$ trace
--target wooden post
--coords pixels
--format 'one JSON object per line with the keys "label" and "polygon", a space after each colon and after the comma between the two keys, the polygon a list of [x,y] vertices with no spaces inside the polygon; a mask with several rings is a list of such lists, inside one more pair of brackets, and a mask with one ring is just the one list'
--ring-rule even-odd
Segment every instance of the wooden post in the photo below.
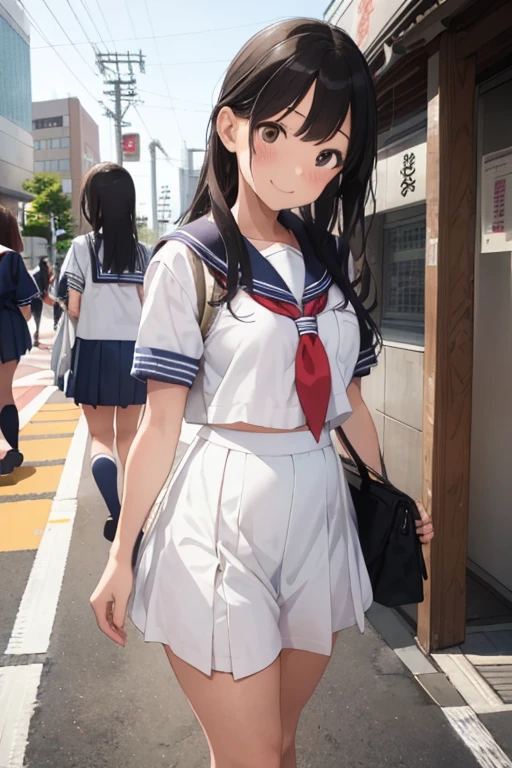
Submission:
{"label": "wooden post", "polygon": [[476,166],[474,133],[475,67],[474,58],[458,59],[454,34],[445,33],[441,36],[439,51],[429,59],[427,157],[427,231],[426,254],[423,459],[423,482],[424,500],[433,517],[436,533],[435,539],[425,552],[429,574],[424,601],[418,610],[418,640],[427,651],[448,647],[465,640],[466,581],[470,464],[471,405],[473,342],[473,295],[476,193]]}

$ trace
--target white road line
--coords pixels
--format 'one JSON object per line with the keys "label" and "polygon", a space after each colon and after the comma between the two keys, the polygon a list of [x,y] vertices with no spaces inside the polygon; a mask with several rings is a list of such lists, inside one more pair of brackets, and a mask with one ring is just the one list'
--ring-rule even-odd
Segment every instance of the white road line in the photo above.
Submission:
{"label": "white road line", "polygon": [[478,718],[474,711],[469,707],[441,708],[445,715],[456,732],[470,750],[482,768],[512,768],[512,763],[505,753],[496,742],[488,730]]}
{"label": "white road line", "polygon": [[37,694],[43,667],[42,663],[30,665],[0,668],[0,768],[22,768],[31,719],[36,704]]}
{"label": "white road line", "polygon": [[48,386],[34,398],[20,411],[19,415],[20,429],[24,428],[39,410],[47,401],[52,394],[58,389],[54,386]]}
{"label": "white road line", "polygon": [[[77,497],[88,432],[85,418],[81,416],[73,437],[52,509],[37,553],[32,568],[5,654],[17,655],[46,653],[49,645],[65,570],[77,505]],[[54,519],[66,522],[53,523]]]}
{"label": "white road line", "polygon": [[32,373],[17,379],[13,383],[13,388],[35,386],[43,384],[52,385],[54,384],[54,373],[46,367]]}

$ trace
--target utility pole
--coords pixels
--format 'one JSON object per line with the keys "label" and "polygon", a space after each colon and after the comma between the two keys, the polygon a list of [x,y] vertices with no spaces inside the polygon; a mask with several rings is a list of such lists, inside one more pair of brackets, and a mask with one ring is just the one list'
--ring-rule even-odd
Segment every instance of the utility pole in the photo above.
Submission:
{"label": "utility pole", "polygon": [[152,227],[154,232],[158,234],[157,196],[156,160],[156,149],[158,148],[166,158],[168,155],[158,139],[153,139],[150,144],[149,148],[151,163],[151,191],[152,213]]}
{"label": "utility pole", "polygon": [[159,227],[158,236],[163,236],[165,229],[165,225],[169,223],[171,211],[170,200],[170,190],[169,186],[162,186],[159,200],[158,223]]}
{"label": "utility pole", "polygon": [[123,165],[123,152],[122,129],[131,126],[129,122],[124,121],[125,114],[130,106],[135,103],[137,98],[136,81],[133,68],[135,63],[139,68],[141,73],[145,73],[145,57],[141,51],[137,54],[103,53],[96,51],[96,64],[104,79],[104,84],[111,87],[103,92],[113,104],[113,109],[102,103],[105,111],[105,115],[114,121],[115,128],[117,161],[118,165]]}

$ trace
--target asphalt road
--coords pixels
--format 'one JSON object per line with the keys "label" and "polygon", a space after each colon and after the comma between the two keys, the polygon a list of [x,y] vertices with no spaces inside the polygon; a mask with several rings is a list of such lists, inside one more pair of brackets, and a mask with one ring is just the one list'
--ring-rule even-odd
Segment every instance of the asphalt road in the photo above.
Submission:
{"label": "asphalt road", "polygon": [[[24,766],[34,768],[209,768],[208,751],[201,731],[171,671],[161,646],[143,643],[134,627],[130,628],[128,646],[122,650],[100,634],[88,601],[105,564],[108,546],[101,536],[105,510],[87,467],[81,481],[78,509],[61,597],[48,653],[45,657],[37,707],[31,723]],[[412,768],[477,768],[477,762],[451,728],[442,712],[431,700],[369,623],[363,638],[355,628],[341,635],[328,671],[303,716],[298,734],[299,768]],[[2,636],[8,636],[17,598],[31,561],[19,552],[10,597],[5,603],[2,619]],[[3,575],[9,566],[4,560]]]}

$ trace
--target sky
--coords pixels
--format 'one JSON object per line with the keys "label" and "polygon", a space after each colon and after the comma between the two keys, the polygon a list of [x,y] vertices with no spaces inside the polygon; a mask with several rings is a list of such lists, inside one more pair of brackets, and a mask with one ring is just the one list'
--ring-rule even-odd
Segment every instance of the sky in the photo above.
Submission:
{"label": "sky", "polygon": [[76,96],[99,125],[101,160],[116,160],[112,122],[105,116],[100,102],[109,100],[103,94],[105,87],[96,66],[93,45],[103,52],[137,53],[141,50],[145,57],[145,74],[136,71],[139,105],[127,111],[126,120],[132,124],[125,132],[141,133],[141,162],[125,164],[136,184],[138,213],[151,219],[149,141],[158,139],[169,156],[168,161],[157,151],[157,189],[168,184],[171,192],[171,218],[179,216],[179,191],[178,168],[181,161],[183,141],[191,148],[204,148],[207,125],[212,105],[230,61],[251,36],[274,21],[297,16],[321,18],[330,0],[259,0],[255,2],[226,0],[111,0],[21,0],[31,23],[32,100],[38,101]]}

